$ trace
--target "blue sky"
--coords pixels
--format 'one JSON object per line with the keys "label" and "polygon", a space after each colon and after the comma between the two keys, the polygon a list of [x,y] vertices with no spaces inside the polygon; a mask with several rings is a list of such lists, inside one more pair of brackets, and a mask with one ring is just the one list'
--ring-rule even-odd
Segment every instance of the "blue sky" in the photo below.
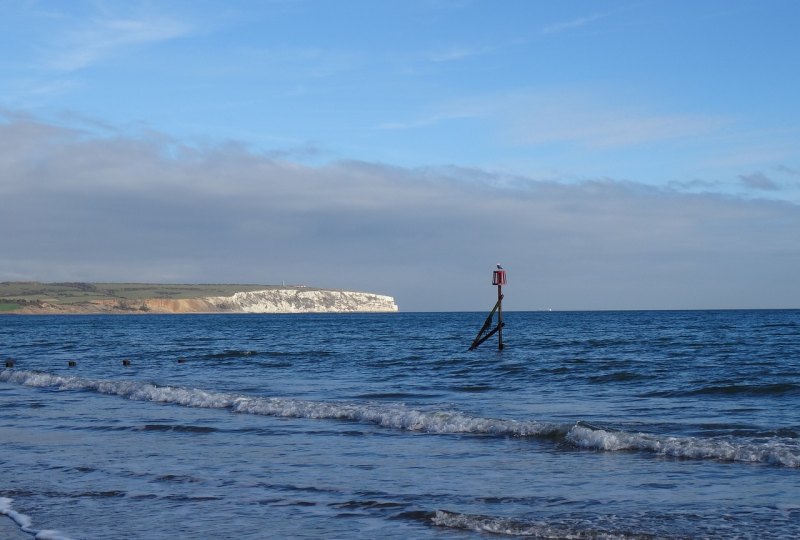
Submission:
{"label": "blue sky", "polygon": [[[275,1],[269,2],[19,2],[0,5],[0,140],[0,189],[10,210],[0,220],[17,238],[1,240],[0,279],[266,282],[297,281],[321,286],[368,289],[395,295],[402,309],[481,309],[493,292],[483,284],[494,263],[502,259],[519,291],[511,304],[517,309],[605,309],[707,307],[799,307],[795,275],[800,275],[800,61],[800,4],[793,1],[562,1]],[[21,216],[52,206],[29,227]],[[438,284],[428,278],[430,268],[437,268]]]}

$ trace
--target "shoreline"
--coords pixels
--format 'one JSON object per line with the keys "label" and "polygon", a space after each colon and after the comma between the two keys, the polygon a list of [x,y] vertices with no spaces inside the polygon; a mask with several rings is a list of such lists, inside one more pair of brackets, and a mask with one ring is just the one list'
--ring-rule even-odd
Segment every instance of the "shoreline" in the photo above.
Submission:
{"label": "shoreline", "polygon": [[286,286],[262,285],[176,285],[154,284],[66,283],[48,284],[21,282],[0,282],[0,314],[39,315],[62,314],[173,314],[250,313],[373,313],[399,311],[393,297],[374,293],[336,289],[324,289],[300,285]]}
{"label": "shoreline", "polygon": [[175,315],[196,315],[200,316],[211,315],[344,315],[351,314],[355,315],[360,314],[394,314],[399,313],[399,310],[390,311],[387,310],[383,311],[298,311],[264,312],[226,311],[212,311],[170,312],[106,311],[66,312],[37,312],[23,311],[0,312],[0,318],[6,316],[92,316],[99,315],[122,316]]}

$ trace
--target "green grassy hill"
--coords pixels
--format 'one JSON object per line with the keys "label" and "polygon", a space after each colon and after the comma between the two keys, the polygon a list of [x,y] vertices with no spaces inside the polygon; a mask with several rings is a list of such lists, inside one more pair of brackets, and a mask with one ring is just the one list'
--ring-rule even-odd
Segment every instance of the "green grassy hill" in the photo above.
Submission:
{"label": "green grassy hill", "polygon": [[83,282],[65,283],[15,282],[0,282],[0,312],[13,312],[27,305],[45,303],[57,305],[79,304],[101,300],[138,300],[151,298],[174,299],[186,299],[213,296],[230,296],[237,292],[272,289],[280,289],[285,287],[272,285],[236,284],[148,284],[126,283],[87,283]]}

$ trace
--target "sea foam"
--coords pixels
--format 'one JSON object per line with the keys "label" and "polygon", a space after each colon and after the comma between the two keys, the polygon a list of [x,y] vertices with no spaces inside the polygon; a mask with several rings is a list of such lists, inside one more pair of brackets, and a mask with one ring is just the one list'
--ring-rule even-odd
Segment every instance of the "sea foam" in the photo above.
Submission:
{"label": "sea foam", "polygon": [[549,524],[545,522],[528,522],[501,517],[473,515],[437,510],[431,519],[434,525],[445,528],[474,531],[497,535],[527,537],[542,539],[557,539],[630,540],[648,538],[652,538],[652,535],[644,535],[586,529],[559,524]]}
{"label": "sea foam", "polygon": [[34,535],[34,540],[70,540],[70,538],[55,530],[39,530],[32,528],[32,521],[30,517],[13,509],[12,505],[13,499],[6,497],[0,497],[0,515],[7,516],[18,525],[23,532]]}
{"label": "sea foam", "polygon": [[641,433],[630,433],[576,425],[566,434],[566,440],[577,447],[607,451],[639,450],[665,456],[689,459],[711,459],[721,461],[763,463],[795,468],[800,467],[800,446],[797,441],[775,438],[762,442],[741,441],[730,438],[709,438],[658,436]]}
{"label": "sea foam", "polygon": [[467,434],[557,439],[575,447],[600,451],[641,451],[669,457],[766,464],[794,468],[800,467],[800,445],[796,439],[776,437],[764,440],[662,436],[604,429],[581,422],[569,424],[476,417],[456,411],[419,410],[400,404],[313,401],[276,397],[257,397],[189,388],[157,385],[152,383],[129,380],[97,380],[32,371],[7,369],[0,372],[0,381],[28,386],[55,388],[61,390],[89,391],[132,399],[201,408],[227,409],[233,412],[266,416],[362,422],[393,429],[438,434]]}

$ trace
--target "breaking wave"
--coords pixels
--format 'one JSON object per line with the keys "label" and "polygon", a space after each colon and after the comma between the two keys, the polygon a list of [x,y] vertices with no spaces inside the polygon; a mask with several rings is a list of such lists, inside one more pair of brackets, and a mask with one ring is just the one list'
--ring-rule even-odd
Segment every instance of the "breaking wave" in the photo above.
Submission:
{"label": "breaking wave", "polygon": [[174,404],[190,407],[224,409],[239,413],[278,417],[337,420],[367,423],[393,429],[438,434],[470,434],[555,440],[579,448],[600,451],[640,451],[668,457],[688,459],[704,459],[728,462],[760,463],[793,468],[800,468],[800,441],[785,436],[754,439],[723,437],[674,437],[612,430],[580,422],[569,424],[476,417],[456,411],[433,411],[413,409],[401,404],[315,401],[273,397],[255,397],[190,388],[163,386],[145,382],[129,380],[118,381],[96,380],[31,371],[7,369],[0,372],[0,381],[34,387],[43,387],[61,390],[87,391],[123,397],[132,400]]}
{"label": "breaking wave", "polygon": [[54,530],[40,530],[32,528],[32,521],[30,517],[13,509],[12,505],[13,499],[6,497],[0,497],[0,515],[4,515],[8,517],[24,532],[33,535],[35,540],[71,540],[58,531]]}
{"label": "breaking wave", "polygon": [[432,518],[433,524],[439,527],[509,536],[531,537],[541,539],[560,539],[627,540],[652,539],[653,535],[621,532],[614,532],[591,529],[584,529],[557,524],[549,524],[545,522],[529,522],[498,517],[463,514],[440,510],[437,510]]}
{"label": "breaking wave", "polygon": [[761,463],[794,468],[800,467],[800,445],[794,440],[774,437],[763,441],[750,441],[727,438],[673,437],[601,429],[579,424],[570,429],[566,436],[567,441],[577,447],[605,451],[620,451],[631,450],[647,452],[662,456],[687,459],[706,459],[733,462]]}
{"label": "breaking wave", "polygon": [[137,381],[95,380],[30,371],[3,370],[0,374],[0,381],[35,387],[45,387],[63,390],[89,391],[119,396],[134,400],[176,404],[190,407],[228,409],[234,412],[277,417],[344,420],[368,423],[403,430],[445,434],[468,433],[523,437],[530,437],[552,434],[564,429],[559,425],[532,421],[503,420],[474,417],[457,412],[441,411],[420,411],[400,405],[310,401],[293,399],[252,397],[197,389],[158,385]]}

